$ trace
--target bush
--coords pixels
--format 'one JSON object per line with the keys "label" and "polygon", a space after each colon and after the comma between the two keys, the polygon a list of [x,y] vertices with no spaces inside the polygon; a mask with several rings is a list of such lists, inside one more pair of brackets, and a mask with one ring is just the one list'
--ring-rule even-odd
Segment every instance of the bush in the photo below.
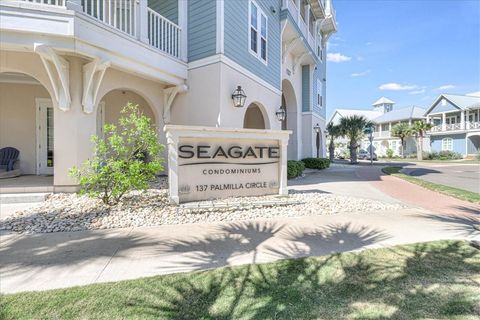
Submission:
{"label": "bush", "polygon": [[305,165],[306,168],[315,169],[324,169],[329,167],[330,165],[330,160],[327,158],[304,158],[306,159],[302,159],[302,161]]}
{"label": "bush", "polygon": [[288,179],[294,178],[302,175],[303,172],[305,168],[305,164],[301,161],[292,160],[288,160],[287,163],[287,175]]}
{"label": "bush", "polygon": [[461,159],[464,157],[460,154],[452,151],[442,151],[438,152],[432,151],[434,152],[424,153],[423,155],[423,159],[428,160],[454,160]]}
{"label": "bush", "polygon": [[388,158],[393,158],[394,152],[392,149],[388,148],[386,151],[386,154]]}
{"label": "bush", "polygon": [[153,180],[158,172],[163,170],[161,154],[164,146],[159,143],[158,135],[149,118],[140,112],[137,105],[129,104],[122,109],[118,127],[112,124],[104,124],[105,140],[93,135],[92,140],[94,144],[94,155],[92,159],[88,160],[79,168],[73,167],[68,174],[77,179],[80,185],[80,193],[99,198],[107,205],[116,204],[125,193],[131,190],[146,190],[149,186],[149,182]]}

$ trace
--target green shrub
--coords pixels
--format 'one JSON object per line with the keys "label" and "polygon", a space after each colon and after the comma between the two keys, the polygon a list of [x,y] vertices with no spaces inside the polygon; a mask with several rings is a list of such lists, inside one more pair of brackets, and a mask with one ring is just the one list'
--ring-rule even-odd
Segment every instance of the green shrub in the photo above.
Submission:
{"label": "green shrub", "polygon": [[113,124],[104,124],[105,140],[93,135],[92,140],[94,144],[94,156],[79,168],[71,168],[69,174],[77,179],[80,185],[80,193],[99,198],[107,205],[116,204],[124,194],[131,190],[146,190],[149,186],[149,182],[153,180],[158,172],[163,170],[161,154],[164,148],[159,142],[157,131],[151,123],[151,119],[141,113],[137,105],[129,103],[122,109],[118,127]]}
{"label": "green shrub", "polygon": [[288,160],[287,163],[287,175],[288,179],[294,178],[302,175],[303,172],[305,168],[305,164],[301,161],[292,160]]}
{"label": "green shrub", "polygon": [[428,160],[456,160],[461,159],[464,157],[460,154],[452,151],[442,151],[438,152],[432,151],[434,152],[424,153],[423,158],[423,159]]}
{"label": "green shrub", "polygon": [[386,154],[388,158],[393,158],[394,152],[392,149],[388,148],[386,151]]}
{"label": "green shrub", "polygon": [[302,161],[305,165],[306,168],[315,169],[324,169],[329,167],[330,165],[330,160],[327,158],[304,158],[306,159],[302,159]]}

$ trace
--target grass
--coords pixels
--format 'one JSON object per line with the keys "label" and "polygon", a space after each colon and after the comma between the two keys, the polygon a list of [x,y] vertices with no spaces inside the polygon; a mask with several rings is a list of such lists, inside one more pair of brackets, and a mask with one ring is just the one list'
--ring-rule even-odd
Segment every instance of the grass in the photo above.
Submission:
{"label": "grass", "polygon": [[480,160],[472,159],[466,160],[468,159],[448,160],[442,160],[438,159],[430,160],[419,160],[415,158],[407,158],[395,157],[391,158],[383,157],[379,157],[379,161],[392,162],[400,162],[398,161],[405,162],[433,163],[454,164],[480,164]]}
{"label": "grass", "polygon": [[381,170],[385,173],[398,177],[407,181],[421,186],[430,190],[438,192],[457,198],[461,200],[468,201],[474,203],[480,203],[480,194],[473,192],[440,184],[434,183],[417,178],[400,172],[401,167],[386,167]]}
{"label": "grass", "polygon": [[5,319],[338,319],[480,319],[480,251],[461,241],[439,241],[390,248],[366,250],[361,252],[336,254],[328,256],[279,261],[274,263],[223,268],[202,272],[178,274],[41,292],[22,293],[2,296],[0,304],[0,318]]}

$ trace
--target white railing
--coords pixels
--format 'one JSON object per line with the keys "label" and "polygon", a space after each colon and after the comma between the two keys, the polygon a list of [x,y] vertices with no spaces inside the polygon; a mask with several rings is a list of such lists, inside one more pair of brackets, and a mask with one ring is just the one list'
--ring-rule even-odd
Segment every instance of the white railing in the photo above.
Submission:
{"label": "white railing", "polygon": [[65,6],[65,4],[66,0],[20,0],[20,1],[33,3],[49,5],[61,6]]}
{"label": "white railing", "polygon": [[96,19],[132,36],[136,36],[136,25],[137,23],[136,18],[137,4],[135,0],[82,0],[83,12]]}
{"label": "white railing", "polygon": [[282,8],[288,10],[293,18],[294,22],[296,23],[302,34],[309,44],[313,50],[316,50],[316,43],[315,38],[311,34],[305,20],[308,13],[309,12],[305,13],[305,18],[302,17],[302,14],[299,9],[296,5],[294,0],[283,0]]}
{"label": "white railing", "polygon": [[467,129],[480,129],[480,122],[467,122]]}
{"label": "white railing", "polygon": [[180,48],[180,27],[167,19],[153,10],[149,8],[147,9],[148,15],[148,34],[149,44],[154,47],[175,57],[179,57]]}

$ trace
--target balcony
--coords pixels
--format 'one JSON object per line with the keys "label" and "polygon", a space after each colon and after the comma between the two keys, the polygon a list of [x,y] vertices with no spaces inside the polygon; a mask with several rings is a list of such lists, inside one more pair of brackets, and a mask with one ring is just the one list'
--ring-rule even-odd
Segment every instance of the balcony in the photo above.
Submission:
{"label": "balcony", "polygon": [[18,50],[33,49],[34,44],[40,42],[48,45],[60,52],[79,54],[88,58],[95,57],[110,61],[119,68],[141,74],[149,78],[172,84],[182,84],[187,77],[186,60],[186,35],[179,24],[185,23],[186,10],[183,1],[179,2],[178,15],[179,25],[171,21],[148,6],[147,1],[129,0],[0,0],[0,27],[2,34],[2,47],[7,50]]}
{"label": "balcony", "polygon": [[[142,41],[142,30],[147,30],[148,34],[148,43],[155,48],[171,56],[178,58],[180,57],[180,45],[181,29],[179,26],[148,7],[142,5],[147,1],[125,0],[82,0],[77,2],[80,6],[81,12],[89,16],[102,23],[138,40]],[[46,6],[55,6],[63,8],[69,7],[66,0],[22,0],[12,1],[6,0],[9,2],[24,2]]]}
{"label": "balcony", "polygon": [[307,18],[308,12],[305,12],[305,10],[300,10],[298,6],[300,3],[300,1],[294,0],[282,0],[282,10],[284,10],[285,14],[288,12],[299,31],[300,34],[305,40],[309,45],[314,52],[316,47],[316,42],[315,38],[313,34],[315,28],[312,29],[307,23]]}
{"label": "balcony", "polygon": [[480,122],[466,122],[465,121],[464,128],[461,123],[438,125],[433,126],[430,131],[432,133],[445,132],[454,131],[469,130],[476,129],[480,129]]}

